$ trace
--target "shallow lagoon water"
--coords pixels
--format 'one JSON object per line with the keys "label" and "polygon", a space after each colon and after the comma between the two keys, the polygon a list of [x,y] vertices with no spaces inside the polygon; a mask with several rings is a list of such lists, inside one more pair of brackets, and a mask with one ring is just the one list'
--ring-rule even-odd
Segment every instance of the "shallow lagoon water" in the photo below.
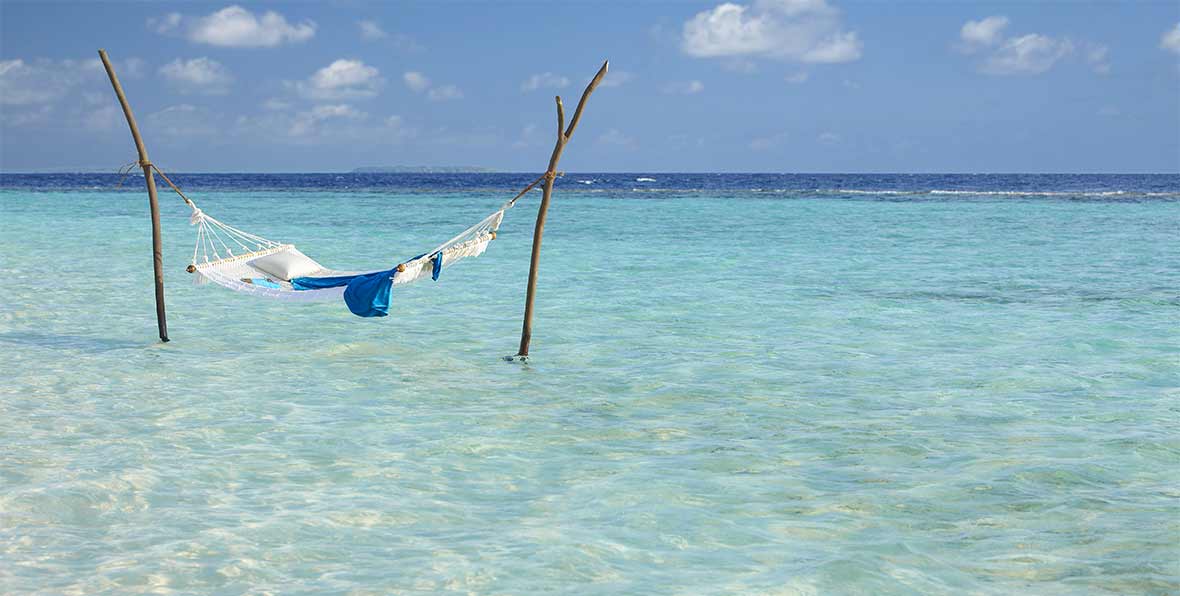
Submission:
{"label": "shallow lagoon water", "polygon": [[[336,303],[291,306],[193,284],[184,270],[193,249],[186,207],[163,194],[170,344],[155,343],[146,201],[138,187],[115,190],[112,177],[6,177],[0,195],[0,502],[0,591],[8,593],[875,593],[1173,593],[1180,590],[1180,241],[1180,177],[1037,179],[1009,193],[1014,181],[697,179],[642,175],[566,177],[552,207],[545,239],[531,362],[505,363],[518,338],[535,199],[511,212],[488,254],[394,293],[394,317],[361,320]],[[513,178],[447,177],[448,187],[401,177],[192,177],[193,196],[208,213],[248,230],[295,243],[314,258],[337,268],[382,268],[427,249],[496,207]]]}

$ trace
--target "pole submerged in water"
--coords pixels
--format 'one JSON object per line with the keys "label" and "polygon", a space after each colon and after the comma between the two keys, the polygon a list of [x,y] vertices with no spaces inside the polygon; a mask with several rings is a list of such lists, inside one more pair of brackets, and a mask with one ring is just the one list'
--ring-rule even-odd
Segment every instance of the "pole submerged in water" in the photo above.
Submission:
{"label": "pole submerged in water", "polygon": [[517,357],[522,359],[528,356],[532,331],[531,327],[534,305],[540,250],[548,206],[552,195],[554,181],[557,175],[556,169],[564,149],[577,126],[588,98],[608,72],[609,61],[605,61],[600,69],[584,90],[569,126],[566,129],[563,104],[560,96],[556,96],[557,120],[557,140],[547,169],[542,198],[535,225],[521,337]]}
{"label": "pole submerged in water", "polygon": [[105,50],[100,49],[98,53],[122,108],[138,151],[139,164],[143,170],[148,193],[152,227],[153,259],[156,311],[159,337],[162,342],[169,342],[165,309],[162,249],[162,237],[157,193],[151,164],[132,112],[113,67]]}

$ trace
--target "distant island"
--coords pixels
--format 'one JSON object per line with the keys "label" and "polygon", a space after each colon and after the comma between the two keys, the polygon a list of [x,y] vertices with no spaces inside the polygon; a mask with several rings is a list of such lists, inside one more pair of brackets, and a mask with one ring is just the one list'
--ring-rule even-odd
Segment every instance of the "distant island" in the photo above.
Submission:
{"label": "distant island", "polygon": [[467,166],[375,166],[373,167],[361,167],[353,169],[351,173],[371,174],[376,173],[489,173],[497,171],[489,168]]}

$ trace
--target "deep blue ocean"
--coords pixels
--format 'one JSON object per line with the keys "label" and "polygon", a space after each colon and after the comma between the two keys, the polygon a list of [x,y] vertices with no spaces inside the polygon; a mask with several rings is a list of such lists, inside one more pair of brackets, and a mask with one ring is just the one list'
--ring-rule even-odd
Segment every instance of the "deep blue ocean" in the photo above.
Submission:
{"label": "deep blue ocean", "polygon": [[[538,192],[511,209],[487,253],[447,268],[440,279],[395,287],[389,318],[355,318],[342,303],[289,304],[195,284],[187,271],[195,240],[188,207],[160,185],[170,343],[156,341],[149,218],[142,177],[101,174],[0,175],[0,594],[274,594],[1180,594],[1180,175],[569,174],[558,181],[545,233],[530,361],[506,362],[517,346]],[[335,270],[382,270],[434,246],[489,214],[537,174],[186,174],[173,177],[209,215],[250,232],[288,243]]]}
{"label": "deep blue ocean", "polygon": [[[801,197],[867,193],[884,197],[941,198],[962,195],[1060,196],[1065,198],[1122,197],[1128,198],[1175,197],[1180,191],[1180,175],[1174,174],[735,174],[682,173],[572,173],[557,180],[555,187],[567,192],[579,191],[614,194],[650,192],[704,195],[711,193],[767,193]],[[268,190],[352,192],[387,191],[427,193],[450,192],[497,192],[523,187],[538,175],[533,173],[416,174],[294,173],[255,174],[238,173],[230,174],[174,174],[175,182],[194,191],[233,191]],[[110,189],[124,178],[112,173],[87,174],[0,174],[0,188],[19,190],[89,190]],[[127,188],[138,192],[141,182]]]}

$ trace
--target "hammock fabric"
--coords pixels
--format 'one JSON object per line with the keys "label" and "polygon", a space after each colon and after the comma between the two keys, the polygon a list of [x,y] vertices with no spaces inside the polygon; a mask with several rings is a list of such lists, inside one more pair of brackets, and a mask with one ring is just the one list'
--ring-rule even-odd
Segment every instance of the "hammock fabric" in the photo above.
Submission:
{"label": "hammock fabric", "polygon": [[[388,315],[392,286],[414,282],[429,276],[436,281],[442,270],[464,259],[481,255],[493,240],[507,210],[538,183],[553,174],[543,175],[494,212],[454,237],[431,250],[384,270],[361,272],[329,269],[303,254],[292,244],[273,241],[221,222],[201,210],[157,169],[163,178],[192,209],[191,224],[197,227],[197,238],[188,272],[195,274],[195,284],[205,284],[211,282],[237,292],[287,301],[317,301],[343,298],[351,312],[361,317],[383,317]],[[266,263],[272,255],[296,265],[301,274],[288,279],[276,274]]]}

